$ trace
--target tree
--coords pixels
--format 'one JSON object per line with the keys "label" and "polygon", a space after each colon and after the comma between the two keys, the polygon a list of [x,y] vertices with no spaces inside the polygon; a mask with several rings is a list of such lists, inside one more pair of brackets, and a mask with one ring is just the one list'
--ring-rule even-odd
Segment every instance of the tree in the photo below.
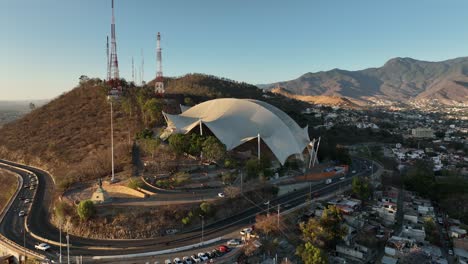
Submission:
{"label": "tree", "polygon": [[36,105],[35,104],[31,102],[29,105],[30,110],[32,111],[36,109]]}
{"label": "tree", "polygon": [[151,154],[151,156],[154,160],[154,155],[160,144],[161,143],[159,139],[155,139],[149,138],[150,139],[145,139],[141,140],[141,145],[144,151],[147,153]]}
{"label": "tree", "polygon": [[355,195],[360,199],[364,201],[368,200],[371,196],[372,192],[370,183],[368,179],[363,177],[354,177],[352,183],[352,190]]}
{"label": "tree", "polygon": [[207,160],[215,162],[223,159],[226,153],[226,146],[223,144],[216,138],[212,136],[209,136],[203,143],[203,147],[202,147],[204,158],[208,159]]}
{"label": "tree", "polygon": [[193,99],[189,97],[185,97],[184,100],[184,104],[187,106],[193,106],[195,104],[193,100],[191,100]]}
{"label": "tree", "polygon": [[155,123],[159,123],[161,119],[162,115],[163,104],[162,101],[156,98],[151,98],[153,99],[147,100],[143,106],[144,120],[146,125],[149,126],[153,125]]}
{"label": "tree", "polygon": [[326,249],[334,249],[339,240],[340,240],[346,235],[347,231],[346,227],[342,225],[343,219],[340,210],[335,206],[331,206],[325,209],[322,214],[320,221],[312,218],[306,223],[300,223],[300,229],[302,234],[302,238],[305,242],[309,242],[318,247]]}
{"label": "tree", "polygon": [[307,241],[304,245],[300,245],[297,249],[296,251],[296,255],[300,256],[302,260],[305,264],[328,264],[328,259],[326,255],[320,248],[316,247],[311,243]]}
{"label": "tree", "polygon": [[195,156],[199,156],[202,150],[203,143],[204,141],[204,137],[198,134],[194,133],[190,135],[188,151],[188,153]]}
{"label": "tree", "polygon": [[90,218],[95,214],[95,208],[94,203],[90,200],[85,200],[80,202],[77,208],[77,212],[79,216],[82,221],[86,221]]}
{"label": "tree", "polygon": [[258,176],[260,172],[260,168],[258,159],[254,158],[252,158],[246,162],[246,165],[247,177],[251,179],[254,178],[258,177]]}
{"label": "tree", "polygon": [[341,212],[338,207],[334,206],[330,206],[324,210],[322,216],[320,220],[320,224],[328,237],[328,248],[334,249],[338,241],[342,239],[347,233],[347,228],[341,224],[344,222]]}
{"label": "tree", "polygon": [[213,212],[213,208],[211,204],[207,202],[204,202],[200,204],[200,208],[204,215],[211,215]]}
{"label": "tree", "polygon": [[351,158],[349,153],[348,150],[342,147],[340,147],[336,149],[336,159],[342,164],[352,165],[351,164]]}
{"label": "tree", "polygon": [[232,186],[228,186],[224,188],[224,194],[225,194],[227,198],[231,198],[231,199],[235,198],[239,196],[241,192],[239,187]]}
{"label": "tree", "polygon": [[174,134],[169,137],[169,145],[172,150],[178,155],[180,155],[187,151],[188,147],[186,136],[182,134]]}
{"label": "tree", "polygon": [[[278,216],[276,214],[264,215],[260,215],[260,214],[256,216],[256,219],[255,228],[266,235],[267,236],[270,234],[279,232],[278,220]],[[281,227],[281,222],[280,224]],[[281,217],[280,220],[281,221]]]}

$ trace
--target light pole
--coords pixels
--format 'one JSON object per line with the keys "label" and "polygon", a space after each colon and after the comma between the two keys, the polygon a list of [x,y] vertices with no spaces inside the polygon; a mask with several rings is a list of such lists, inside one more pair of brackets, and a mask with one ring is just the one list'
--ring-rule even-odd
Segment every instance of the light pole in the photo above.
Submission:
{"label": "light pole", "polygon": [[111,98],[110,102],[111,118],[111,155],[112,171],[111,182],[115,182],[114,167],[114,155],[113,132],[113,103]]}
{"label": "light pole", "polygon": [[201,215],[200,216],[202,219],[202,227],[201,238],[201,242],[203,245],[204,237],[204,215],[199,214]]}
{"label": "light pole", "polygon": [[60,220],[59,231],[59,237],[60,235],[59,240],[60,244],[59,251],[59,263],[62,263],[62,232],[61,234],[62,227],[62,223]]}
{"label": "light pole", "polygon": [[69,236],[68,232],[66,236],[67,244],[67,263],[70,264],[70,259],[69,244]]}
{"label": "light pole", "polygon": [[23,231],[23,242],[24,254],[24,258],[26,264],[26,253],[27,255],[26,250],[26,228],[24,228]]}

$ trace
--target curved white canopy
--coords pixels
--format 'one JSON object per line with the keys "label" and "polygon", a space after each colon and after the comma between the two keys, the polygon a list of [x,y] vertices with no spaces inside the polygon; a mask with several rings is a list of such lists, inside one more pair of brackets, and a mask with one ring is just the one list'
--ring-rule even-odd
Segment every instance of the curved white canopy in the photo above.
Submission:
{"label": "curved white canopy", "polygon": [[267,103],[261,101],[248,99],[221,98],[207,101],[190,108],[179,115],[171,115],[163,112],[167,122],[169,129],[176,133],[187,133],[202,123],[226,146],[228,151],[254,138],[260,137],[271,150],[282,165],[290,155],[297,154],[301,154],[304,149],[310,142],[307,127],[301,129],[296,122],[281,110]]}

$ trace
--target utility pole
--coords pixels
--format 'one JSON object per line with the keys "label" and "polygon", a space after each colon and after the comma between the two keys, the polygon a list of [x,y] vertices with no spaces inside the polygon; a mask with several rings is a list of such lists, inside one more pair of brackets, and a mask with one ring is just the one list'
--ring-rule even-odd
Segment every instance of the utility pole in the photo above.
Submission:
{"label": "utility pole", "polygon": [[70,259],[69,244],[69,236],[68,232],[66,236],[67,244],[67,264],[70,264]]}
{"label": "utility pole", "polygon": [[203,244],[204,238],[204,215],[200,215],[202,219],[202,230],[201,235],[202,235],[201,239],[201,243]]}
{"label": "utility pole", "polygon": [[240,172],[241,180],[241,194],[243,194],[243,173],[242,168]]}
{"label": "utility pole", "polygon": [[277,208],[278,211],[277,216],[277,220],[278,230],[280,230],[280,204],[278,204],[278,210]]}
{"label": "utility pole", "polygon": [[26,250],[26,229],[24,226],[23,235],[23,242],[24,254],[24,258],[26,264],[26,253],[27,255]]}
{"label": "utility pole", "polygon": [[112,170],[111,183],[115,182],[114,167],[114,152],[113,135],[113,103],[111,99],[110,101],[111,113],[110,117],[111,115],[111,156]]}
{"label": "utility pole", "polygon": [[59,263],[62,263],[62,231],[61,233],[62,229],[62,221],[60,221],[59,230],[59,245],[60,243],[59,252]]}

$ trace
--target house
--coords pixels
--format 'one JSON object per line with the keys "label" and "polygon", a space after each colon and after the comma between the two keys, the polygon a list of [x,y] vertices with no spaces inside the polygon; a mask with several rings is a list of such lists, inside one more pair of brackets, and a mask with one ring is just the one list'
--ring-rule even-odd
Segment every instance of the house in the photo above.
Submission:
{"label": "house", "polygon": [[452,238],[464,238],[466,236],[467,232],[466,230],[461,228],[458,226],[450,226],[449,231],[450,231],[449,233]]}
{"label": "house", "polygon": [[418,242],[423,242],[425,239],[426,238],[426,234],[423,226],[422,225],[414,224],[410,224],[408,223],[403,225],[402,231],[400,235],[402,237],[404,237],[416,240]]}

